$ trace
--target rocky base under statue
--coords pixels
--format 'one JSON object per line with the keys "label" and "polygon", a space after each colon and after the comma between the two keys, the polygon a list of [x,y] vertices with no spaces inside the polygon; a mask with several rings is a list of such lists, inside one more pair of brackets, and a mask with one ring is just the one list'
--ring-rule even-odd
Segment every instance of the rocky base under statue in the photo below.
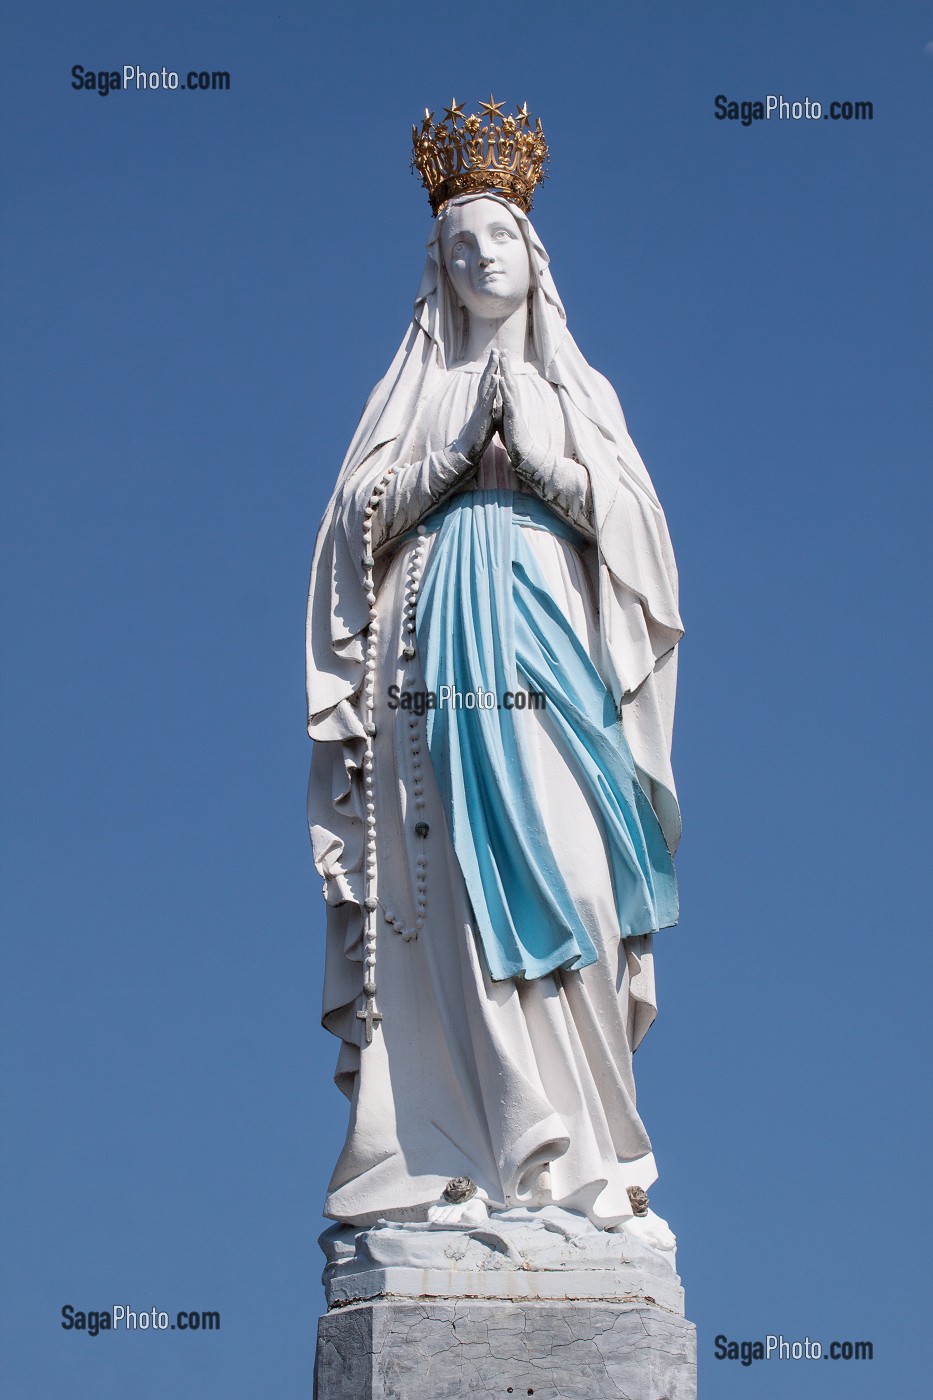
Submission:
{"label": "rocky base under statue", "polygon": [[620,1400],[696,1400],[696,1330],[683,1316],[683,1293],[674,1266],[674,1240],[664,1222],[650,1213],[610,1232],[597,1230],[583,1215],[553,1207],[533,1211],[516,1209],[487,1215],[481,1203],[473,1202],[452,1220],[449,1208],[438,1206],[428,1224],[384,1224],[365,1231],[335,1226],[321,1238],[328,1261],[324,1277],[330,1311],[320,1320],[315,1375],[315,1400],[445,1400],[449,1397],[533,1395],[540,1400]]}

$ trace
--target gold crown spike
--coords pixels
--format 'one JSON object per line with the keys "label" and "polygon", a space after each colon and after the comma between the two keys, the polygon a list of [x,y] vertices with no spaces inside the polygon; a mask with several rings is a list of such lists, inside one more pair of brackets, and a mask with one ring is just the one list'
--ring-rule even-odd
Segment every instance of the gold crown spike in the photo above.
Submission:
{"label": "gold crown spike", "polygon": [[462,105],[453,100],[440,121],[433,122],[434,113],[427,109],[420,127],[412,126],[412,170],[419,172],[435,216],[446,201],[459,195],[498,190],[525,212],[530,210],[535,187],[544,178],[549,152],[539,118],[533,130],[526,103],[516,109],[516,116],[503,116],[503,105],[491,96],[489,100],[478,104],[487,121],[478,114],[466,116]]}

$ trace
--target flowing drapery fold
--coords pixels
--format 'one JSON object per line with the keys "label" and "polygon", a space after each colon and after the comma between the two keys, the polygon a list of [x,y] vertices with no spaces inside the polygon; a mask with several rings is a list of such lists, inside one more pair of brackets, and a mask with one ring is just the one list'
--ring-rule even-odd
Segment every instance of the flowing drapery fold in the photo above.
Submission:
{"label": "flowing drapery fold", "polygon": [[597,960],[596,947],[551,846],[542,811],[539,775],[527,742],[528,715],[515,699],[544,704],[561,756],[598,815],[604,846],[591,857],[611,865],[620,936],[645,934],[677,922],[677,897],[673,865],[657,817],[640,785],[612,696],[562,611],[554,603],[524,535],[528,528],[544,529],[573,541],[576,532],[535,497],[506,491],[473,491],[455,497],[425,521],[425,530],[438,532],[418,602],[418,640],[427,691],[443,701],[428,712],[427,733],[432,765],[444,799],[450,831],[493,980],[541,977],[560,968],[580,968]]}

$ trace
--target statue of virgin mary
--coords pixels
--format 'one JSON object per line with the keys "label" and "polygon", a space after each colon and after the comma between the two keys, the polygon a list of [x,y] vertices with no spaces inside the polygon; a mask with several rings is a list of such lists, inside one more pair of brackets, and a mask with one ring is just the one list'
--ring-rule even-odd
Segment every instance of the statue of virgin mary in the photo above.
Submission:
{"label": "statue of virgin mary", "polygon": [[316,540],[308,617],[309,730],[314,743],[308,806],[312,843],[328,909],[323,1023],[340,1041],[335,1080],[350,1101],[349,1129],[329,1187],[324,1214],[347,1225],[425,1221],[452,1178],[470,1178],[488,1211],[556,1206],[584,1215],[600,1230],[619,1227],[657,1176],[650,1141],[636,1108],[631,1057],[656,1014],[651,936],[678,919],[673,857],[681,829],[670,761],[679,619],[675,566],[664,515],[610,384],[587,363],[571,337],[544,247],[526,215],[547,147],[524,113],[505,119],[491,102],[485,127],[454,105],[446,123],[415,130],[415,156],[435,212],[410,327],[362,414]]}

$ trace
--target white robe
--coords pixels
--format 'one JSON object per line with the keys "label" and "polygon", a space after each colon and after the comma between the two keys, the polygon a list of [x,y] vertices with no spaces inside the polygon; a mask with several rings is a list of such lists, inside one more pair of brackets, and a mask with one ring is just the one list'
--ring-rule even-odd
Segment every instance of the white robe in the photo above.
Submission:
{"label": "white robe", "polygon": [[[649,1187],[657,1176],[648,1138],[636,1110],[631,1054],[655,1014],[651,935],[620,941],[614,893],[599,820],[553,743],[546,710],[524,712],[532,732],[551,846],[600,956],[592,966],[523,982],[491,982],[427,753],[424,718],[386,704],[390,688],[424,690],[418,662],[403,659],[406,592],[418,539],[409,530],[435,506],[440,488],[431,478],[431,455],[457,436],[475,400],[480,366],[450,369],[421,410],[406,461],[425,464],[398,474],[387,501],[377,603],[379,644],[376,660],[374,766],[378,874],[377,1001],[382,1018],[368,1044],[357,1013],[363,1006],[363,943],[350,904],[342,920],[341,890],[358,900],[363,880],[363,815],[359,769],[347,779],[347,741],[316,742],[309,802],[315,856],[331,906],[324,994],[325,1024],[343,1040],[336,1078],[352,1102],[347,1140],[330,1184],[325,1215],[362,1226],[379,1218],[420,1220],[451,1177],[470,1176],[494,1206],[557,1204],[583,1212],[604,1228],[631,1215],[627,1186]],[[529,540],[554,598],[595,659],[602,655],[594,586],[595,550],[579,550],[556,534],[528,528]],[[564,468],[550,504],[587,532],[587,470],[571,460],[556,389],[528,365],[518,375],[522,413]],[[520,487],[500,446],[493,445],[467,487]],[[414,925],[417,860],[428,861],[425,924],[416,938],[402,939],[395,927]],[[430,826],[426,839],[414,834],[415,817]],[[424,805],[416,813],[412,799],[418,783]]]}

